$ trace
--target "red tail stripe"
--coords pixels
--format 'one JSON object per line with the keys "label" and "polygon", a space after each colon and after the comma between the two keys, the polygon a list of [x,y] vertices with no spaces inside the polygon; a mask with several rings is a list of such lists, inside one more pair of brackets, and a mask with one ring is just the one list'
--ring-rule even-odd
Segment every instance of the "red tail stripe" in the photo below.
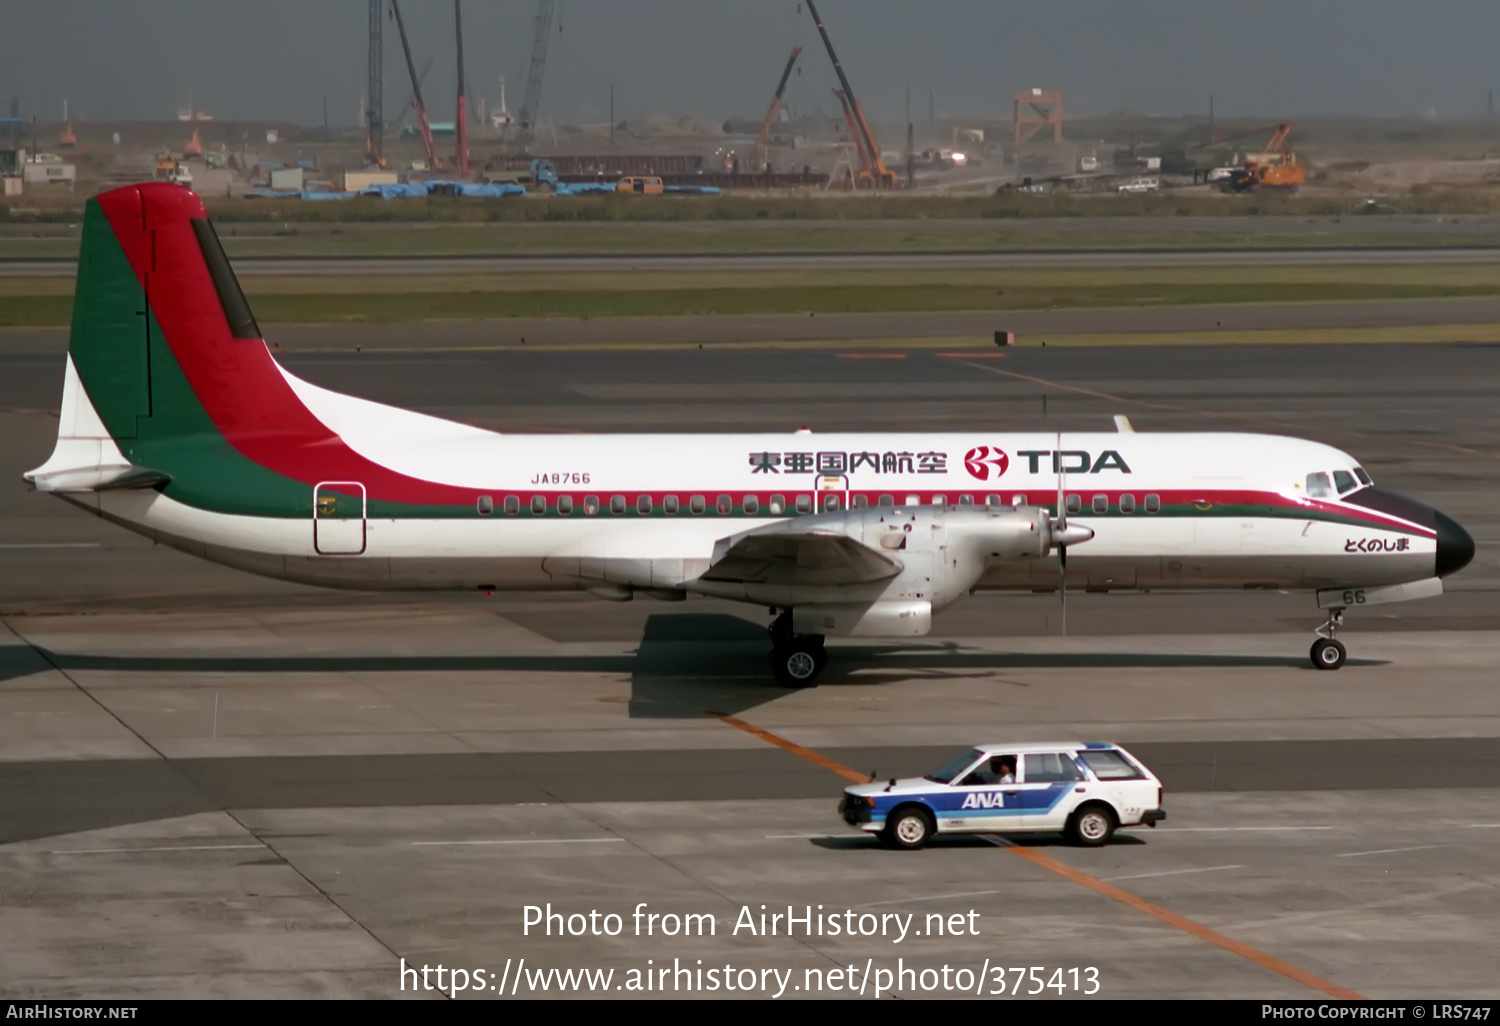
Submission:
{"label": "red tail stripe", "polygon": [[432,483],[397,473],[354,452],[302,404],[285,379],[262,340],[234,340],[188,219],[207,216],[200,199],[187,188],[151,182],[101,194],[99,203],[146,293],[150,306],[181,369],[216,427],[236,450],[262,466],[311,486],[326,479],[363,481],[372,499],[403,503],[443,505],[472,503],[475,490]]}

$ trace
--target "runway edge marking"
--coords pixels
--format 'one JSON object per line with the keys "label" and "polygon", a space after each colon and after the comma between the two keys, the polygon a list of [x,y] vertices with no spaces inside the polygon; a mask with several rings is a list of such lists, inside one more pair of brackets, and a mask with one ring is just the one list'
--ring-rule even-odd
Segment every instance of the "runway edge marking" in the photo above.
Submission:
{"label": "runway edge marking", "polygon": [[[1086,888],[1250,961],[1270,971],[1334,998],[1346,1000],[1364,1000],[1362,995],[1321,978],[1251,946],[1232,939],[1193,920],[1153,903],[1033,849],[1005,842],[1001,847],[1039,867],[1066,878]],[[714,713],[725,724],[805,759],[851,781],[865,783],[868,777],[825,756],[728,714]]]}

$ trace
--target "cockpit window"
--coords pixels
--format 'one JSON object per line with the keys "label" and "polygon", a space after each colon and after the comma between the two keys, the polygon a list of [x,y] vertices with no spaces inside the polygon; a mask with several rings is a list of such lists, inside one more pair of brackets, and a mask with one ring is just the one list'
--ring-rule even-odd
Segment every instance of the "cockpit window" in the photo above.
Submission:
{"label": "cockpit window", "polygon": [[1308,496],[1312,498],[1326,498],[1331,497],[1333,493],[1331,483],[1327,473],[1318,472],[1307,475],[1306,480],[1306,488]]}
{"label": "cockpit window", "polygon": [[1334,472],[1333,477],[1334,483],[1340,495],[1347,493],[1358,486],[1352,474],[1348,472],[1339,470]]}
{"label": "cockpit window", "polygon": [[1372,481],[1369,475],[1360,467],[1355,467],[1353,472],[1362,485],[1368,486],[1372,485]]}

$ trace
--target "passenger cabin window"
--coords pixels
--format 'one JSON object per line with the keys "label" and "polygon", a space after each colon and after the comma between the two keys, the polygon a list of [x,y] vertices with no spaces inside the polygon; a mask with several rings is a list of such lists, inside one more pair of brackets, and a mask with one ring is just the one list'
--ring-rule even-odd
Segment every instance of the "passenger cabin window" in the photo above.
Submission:
{"label": "passenger cabin window", "polygon": [[1345,471],[1335,471],[1333,475],[1334,484],[1339,494],[1342,495],[1357,488],[1357,484],[1352,474]]}
{"label": "passenger cabin window", "polygon": [[494,506],[494,502],[492,497],[487,495],[480,495],[477,500],[477,510],[480,515],[489,515],[493,512]]}
{"label": "passenger cabin window", "polygon": [[931,504],[937,506],[947,506],[947,499],[945,494],[936,494],[932,497]]}
{"label": "passenger cabin window", "polygon": [[912,506],[921,505],[921,497],[917,494],[907,494],[905,498],[905,505]]}
{"label": "passenger cabin window", "polygon": [[774,494],[770,496],[769,505],[769,512],[773,515],[780,515],[785,512],[786,504],[785,497],[780,494]]}
{"label": "passenger cabin window", "polygon": [[636,506],[638,514],[651,514],[653,507],[653,498],[648,494],[641,494],[637,500]]}
{"label": "passenger cabin window", "polygon": [[971,494],[961,494],[959,497],[959,505],[964,506],[970,506],[974,505],[974,496]]}
{"label": "passenger cabin window", "polygon": [[1144,779],[1144,774],[1120,753],[1112,750],[1085,750],[1078,753],[1078,758],[1101,781]]}
{"label": "passenger cabin window", "polygon": [[679,501],[677,495],[666,495],[663,501],[663,508],[665,513],[674,515],[679,512]]}
{"label": "passenger cabin window", "polygon": [[993,508],[999,507],[1003,505],[1001,496],[997,494],[987,494],[985,500],[986,506]]}
{"label": "passenger cabin window", "polygon": [[1372,481],[1368,474],[1359,466],[1353,469],[1355,475],[1362,485],[1367,486],[1372,485]]}
{"label": "passenger cabin window", "polygon": [[1097,494],[1092,497],[1092,509],[1095,514],[1104,514],[1108,512],[1110,504],[1108,496],[1104,494]]}
{"label": "passenger cabin window", "polygon": [[541,515],[546,513],[548,504],[546,496],[540,495],[535,495],[531,498],[530,505],[530,510],[533,515]]}
{"label": "passenger cabin window", "polygon": [[855,508],[867,508],[868,504],[868,497],[862,494],[856,494],[852,499],[852,506]]}
{"label": "passenger cabin window", "polygon": [[758,497],[755,495],[746,495],[742,502],[743,511],[747,514],[754,514],[758,512]]}
{"label": "passenger cabin window", "polygon": [[556,504],[557,512],[562,515],[570,515],[573,511],[573,498],[568,495],[558,496]]}
{"label": "passenger cabin window", "polygon": [[1076,494],[1066,495],[1065,504],[1066,511],[1071,514],[1076,514],[1081,512],[1082,506],[1081,497]]}
{"label": "passenger cabin window", "polygon": [[691,513],[698,516],[706,511],[706,497],[700,494],[691,496],[689,502],[689,508]]}
{"label": "passenger cabin window", "polygon": [[1125,493],[1120,496],[1118,505],[1121,513],[1128,514],[1133,513],[1135,508],[1135,498],[1133,494]]}
{"label": "passenger cabin window", "polygon": [[520,504],[518,496],[510,495],[505,497],[503,504],[503,509],[506,515],[515,515],[519,514]]}
{"label": "passenger cabin window", "polygon": [[1025,774],[1024,778],[1027,783],[1043,782],[1063,782],[1083,779],[1083,775],[1070,755],[1063,753],[1047,753],[1025,755]]}
{"label": "passenger cabin window", "polygon": [[591,516],[597,514],[600,508],[600,501],[597,495],[587,495],[584,500],[584,510],[585,514]]}
{"label": "passenger cabin window", "polygon": [[823,501],[823,507],[825,511],[837,511],[840,507],[840,502],[838,494],[834,493],[825,493]]}
{"label": "passenger cabin window", "polygon": [[716,510],[719,515],[728,515],[733,513],[733,501],[730,495],[722,494],[716,498]]}
{"label": "passenger cabin window", "polygon": [[625,513],[626,509],[626,500],[624,496],[616,494],[612,496],[610,500],[610,512],[614,515],[620,515]]}
{"label": "passenger cabin window", "polygon": [[796,496],[795,505],[796,511],[800,514],[805,514],[811,512],[812,508],[812,499],[811,495],[801,494]]}
{"label": "passenger cabin window", "polygon": [[1327,498],[1333,495],[1332,488],[1328,474],[1320,472],[1316,472],[1306,475],[1306,490],[1309,497],[1314,498]]}
{"label": "passenger cabin window", "polygon": [[1012,507],[1020,509],[1027,506],[1028,502],[1026,496],[1022,494],[1012,495],[1011,502]]}
{"label": "passenger cabin window", "polygon": [[888,494],[881,494],[878,499],[878,505],[882,507],[890,507],[894,506],[894,500],[892,495]]}
{"label": "passenger cabin window", "polygon": [[1154,514],[1160,512],[1161,504],[1159,495],[1152,493],[1147,493],[1144,499],[1144,509],[1149,514]]}

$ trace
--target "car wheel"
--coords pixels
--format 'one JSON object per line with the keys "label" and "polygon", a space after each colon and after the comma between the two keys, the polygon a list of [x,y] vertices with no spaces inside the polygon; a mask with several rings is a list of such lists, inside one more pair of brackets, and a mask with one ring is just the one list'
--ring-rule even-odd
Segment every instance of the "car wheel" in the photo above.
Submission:
{"label": "car wheel", "polygon": [[1075,843],[1089,847],[1097,847],[1108,843],[1117,825],[1114,815],[1109,808],[1101,804],[1095,803],[1083,806],[1074,813],[1068,825],[1068,834]]}
{"label": "car wheel", "polygon": [[887,822],[885,833],[888,842],[899,849],[914,850],[923,847],[933,832],[931,820],[925,812],[916,808],[908,807],[896,811]]}

